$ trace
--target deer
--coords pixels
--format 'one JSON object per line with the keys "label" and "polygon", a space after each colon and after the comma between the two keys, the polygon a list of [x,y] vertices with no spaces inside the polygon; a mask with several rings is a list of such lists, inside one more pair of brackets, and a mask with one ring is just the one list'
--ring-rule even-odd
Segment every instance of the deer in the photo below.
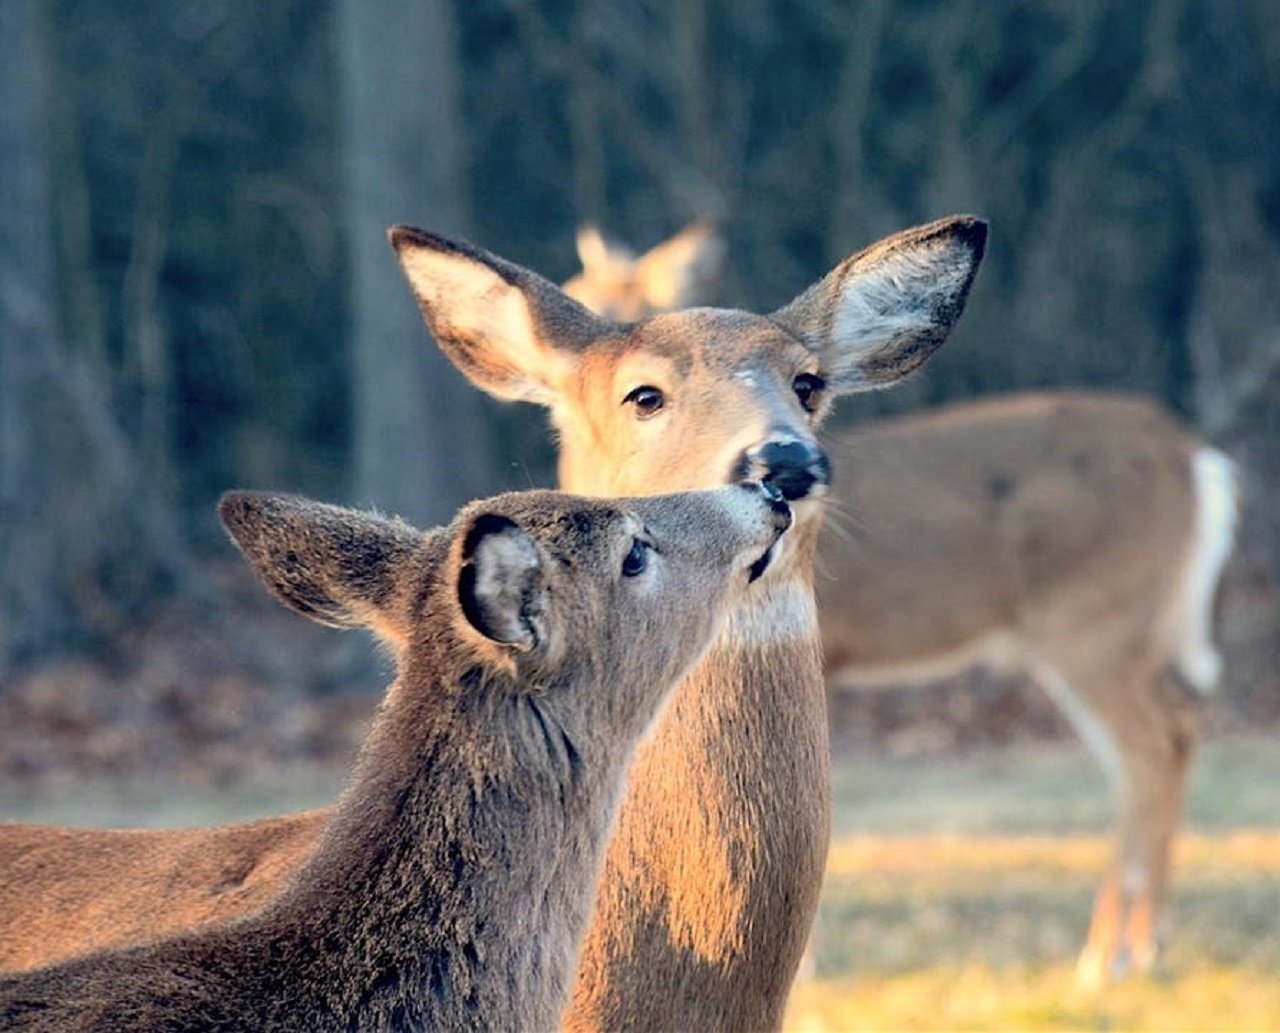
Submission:
{"label": "deer", "polygon": [[[857,529],[829,519],[819,543],[817,594],[825,666],[832,692],[866,689],[957,673],[978,664],[1029,677],[1042,686],[1099,761],[1119,800],[1115,855],[1102,880],[1076,970],[1078,984],[1091,990],[1130,969],[1149,973],[1156,959],[1158,921],[1169,880],[1170,854],[1206,699],[1218,682],[1222,662],[1212,642],[1212,600],[1232,547],[1237,511],[1236,477],[1229,458],[1187,433],[1153,402],[1135,395],[1057,390],[951,405],[938,414],[881,421],[827,438],[834,471],[830,507]],[[719,266],[688,246],[689,230],[637,259],[585,226],[578,236],[582,272],[564,285],[566,292],[601,314],[630,320],[674,307],[666,282],[688,284],[681,305],[707,291]],[[645,274],[645,263],[660,265],[663,275]]]}
{"label": "deer", "polygon": [[[961,214],[899,232],[849,256],[787,304],[764,316],[737,309],[694,308],[622,322],[592,312],[533,271],[472,245],[402,225],[389,236],[429,329],[444,352],[476,386],[499,398],[549,408],[559,444],[560,488],[587,496],[637,496],[713,488],[751,477],[771,484],[790,502],[795,522],[755,593],[734,608],[715,644],[681,682],[636,755],[604,868],[565,1025],[572,1029],[777,1028],[814,918],[829,838],[830,758],[813,566],[831,465],[816,435],[838,396],[892,386],[918,369],[942,345],[963,311],[986,246],[986,222]],[[333,812],[325,810],[221,833],[0,827],[0,966],[26,967],[246,912],[271,899]],[[79,868],[62,877],[68,848],[109,851],[118,872],[131,865],[154,872],[146,848],[163,854],[166,843],[205,857],[190,875],[160,859],[171,878],[142,915],[115,905],[113,889]],[[62,914],[89,900],[97,926],[59,935]],[[35,925],[52,936],[23,937]]]}
{"label": "deer", "polygon": [[[305,860],[332,812],[328,807],[291,815],[210,828],[176,829],[79,829],[20,824],[0,825],[0,971],[19,970],[77,954],[96,946],[143,941],[149,937],[256,910],[273,898],[283,881]],[[563,284],[564,292],[601,314],[628,321],[700,301],[719,275],[726,246],[712,222],[700,219],[639,256],[624,246],[607,242],[596,226],[580,226],[575,239],[582,271]],[[156,886],[166,888],[158,900]]]}
{"label": "deer", "polygon": [[831,468],[816,432],[837,396],[893,384],[918,368],[941,345],[962,312],[985,248],[986,224],[973,216],[954,216],[893,235],[851,256],[789,303],[765,317],[738,310],[695,308],[622,323],[592,313],[533,272],[474,246],[408,227],[393,228],[391,238],[435,342],[474,384],[498,398],[548,407],[560,444],[559,485],[587,496],[698,488],[755,475],[777,487],[792,505],[796,524],[756,595],[735,611],[712,650],[675,690],[661,718],[637,751],[601,882],[566,1023],[568,1029],[776,1029],[814,917],[829,837],[830,758],[812,567]]}
{"label": "deer", "polygon": [[562,285],[564,292],[597,314],[628,323],[656,314],[702,303],[719,278],[726,250],[723,238],[710,220],[697,220],[638,257],[626,247],[606,241],[596,225],[582,225],[576,233],[576,248],[582,270]]}
{"label": "deer", "polygon": [[218,507],[224,526],[269,591],[285,606],[324,625],[369,628],[393,651],[397,673],[359,754],[350,783],[305,863],[271,904],[248,916],[124,948],[111,948],[36,970],[0,977],[0,1025],[17,1030],[136,1029],[550,1029],[565,1004],[627,762],[672,687],[706,650],[740,595],[765,572],[792,515],[779,493],[755,482],[708,491],[626,500],[585,499],[547,491],[512,493],[467,505],[449,527],[423,533],[404,523],[292,496],[229,492]]}
{"label": "deer", "polygon": [[853,515],[853,535],[829,526],[819,547],[818,608],[827,671],[836,691],[930,679],[980,664],[1029,677],[1047,693],[1097,758],[1118,794],[1118,821],[1113,859],[1103,877],[1075,974],[1082,985],[1093,989],[1129,968],[1149,972],[1157,955],[1157,922],[1168,883],[1170,856],[1205,698],[1215,689],[1222,663],[1212,637],[1213,597],[1232,546],[1237,510],[1236,478],[1229,458],[1186,431],[1152,401],[1132,395],[1049,391],[954,405],[933,413],[876,423],[840,435],[829,447],[835,475],[831,507]]}

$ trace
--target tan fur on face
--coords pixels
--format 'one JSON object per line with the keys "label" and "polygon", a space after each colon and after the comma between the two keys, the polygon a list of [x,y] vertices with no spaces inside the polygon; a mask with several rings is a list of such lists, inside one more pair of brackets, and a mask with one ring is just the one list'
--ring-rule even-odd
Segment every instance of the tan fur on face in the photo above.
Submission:
{"label": "tan fur on face", "polygon": [[[818,371],[819,361],[800,342],[763,317],[727,310],[697,309],[655,317],[633,328],[622,339],[584,357],[576,380],[551,410],[562,440],[560,481],[578,491],[601,494],[642,493],[657,490],[685,490],[727,480],[738,454],[776,429],[813,440],[813,419],[800,409],[789,386],[797,374]],[[660,412],[641,422],[623,402],[629,390],[646,385],[662,389],[667,401]]]}

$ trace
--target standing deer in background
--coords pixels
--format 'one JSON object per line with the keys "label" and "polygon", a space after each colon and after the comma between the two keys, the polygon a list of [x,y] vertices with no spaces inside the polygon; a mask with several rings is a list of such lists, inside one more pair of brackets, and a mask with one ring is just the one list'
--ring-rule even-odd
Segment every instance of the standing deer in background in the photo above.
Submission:
{"label": "standing deer in background", "polygon": [[763,573],[791,515],[786,504],[756,483],[673,497],[603,502],[542,492],[509,495],[469,505],[449,528],[423,535],[400,523],[288,496],[228,495],[219,509],[224,523],[257,573],[281,602],[323,624],[373,628],[396,655],[397,675],[357,762],[353,779],[311,855],[287,888],[264,910],[241,920],[0,979],[0,1023],[6,1030],[260,1030],[551,1029],[564,1006],[627,761],[673,683],[702,655],[733,602]]}
{"label": "standing deer in background", "polygon": [[[940,345],[961,312],[985,245],[985,223],[958,216],[895,235],[851,257],[785,307],[766,317],[734,310],[696,309],[624,324],[597,317],[537,275],[473,247],[402,228],[392,238],[425,314],[444,350],[476,383],[501,397],[529,399],[550,406],[560,435],[562,483],[592,495],[651,494],[767,477],[794,503],[797,525],[752,599],[739,606],[709,655],[685,681],[639,757],[610,855],[569,1022],[638,1028],[776,1028],[816,907],[828,840],[830,756],[811,568],[829,470],[815,431],[839,394],[888,386],[912,372]],[[103,946],[128,944],[254,910],[271,900],[308,855],[333,809],[219,829],[144,831],[0,826],[0,967],[30,967]]]}
{"label": "standing deer in background", "polygon": [[1171,842],[1179,819],[1189,762],[1199,733],[1199,703],[1216,685],[1221,662],[1212,642],[1212,608],[1218,580],[1231,549],[1237,510],[1231,461],[1182,430],[1154,404],[1135,397],[1064,393],[1015,396],[872,425],[844,435],[831,449],[837,505],[853,513],[859,530],[852,541],[828,532],[821,545],[817,591],[828,675],[837,683],[881,684],[941,676],[979,663],[1028,675],[1048,693],[1100,761],[1119,793],[1117,853],[1097,895],[1089,936],[1076,970],[1082,983],[1095,986],[1126,961],[1146,971],[1155,959],[1155,924],[1167,882]]}
{"label": "standing deer in background", "polygon": [[815,911],[828,843],[830,789],[827,721],[811,570],[830,467],[815,429],[840,394],[890,385],[916,369],[941,344],[962,310],[985,245],[986,225],[972,217],[954,217],[895,235],[847,259],[788,305],[766,317],[735,310],[694,309],[623,324],[592,314],[538,275],[474,247],[402,226],[391,237],[431,331],[444,352],[480,387],[500,397],[548,406],[560,440],[560,483],[569,490],[592,495],[637,494],[712,486],[751,476],[771,481],[793,504],[797,523],[758,592],[741,601],[711,652],[680,686],[636,757],[606,864],[567,1023],[571,1029],[776,1029]]}
{"label": "standing deer in background", "polygon": [[[880,422],[838,435],[831,445],[834,507],[850,514],[859,530],[852,539],[826,531],[819,545],[818,603],[828,677],[835,689],[937,677],[980,663],[1029,675],[1047,691],[1102,764],[1120,799],[1116,855],[1102,883],[1077,971],[1081,984],[1095,987],[1127,965],[1146,972],[1156,959],[1156,923],[1168,881],[1171,848],[1200,722],[1200,704],[1216,683],[1220,662],[1212,643],[1212,599],[1232,544],[1236,510],[1234,477],[1229,459],[1183,431],[1153,403],[1135,397],[1061,392],[952,405],[942,414]],[[584,271],[565,285],[566,291],[602,314],[629,319],[663,310],[669,293],[644,290],[646,282],[683,282],[709,290],[708,265],[699,277],[682,277],[679,261],[697,261],[697,251],[663,245],[628,265],[628,254],[588,234],[579,246]],[[642,276],[639,265],[659,255],[675,263],[665,276]]]}

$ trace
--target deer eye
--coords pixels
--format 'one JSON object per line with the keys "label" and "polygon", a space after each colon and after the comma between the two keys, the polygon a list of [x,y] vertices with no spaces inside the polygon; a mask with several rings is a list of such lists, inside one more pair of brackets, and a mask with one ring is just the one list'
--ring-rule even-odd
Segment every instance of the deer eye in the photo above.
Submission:
{"label": "deer eye", "polygon": [[651,417],[664,407],[665,400],[663,392],[659,389],[650,385],[642,385],[629,392],[623,400],[623,404],[633,404],[638,419],[645,419]]}
{"label": "deer eye", "polygon": [[635,577],[642,573],[648,565],[650,546],[639,539],[634,539],[630,550],[624,559],[622,567],[622,576],[627,577]]}
{"label": "deer eye", "polygon": [[811,413],[816,409],[817,397],[826,385],[825,381],[817,375],[806,373],[802,373],[795,377],[792,384],[793,391],[804,409]]}

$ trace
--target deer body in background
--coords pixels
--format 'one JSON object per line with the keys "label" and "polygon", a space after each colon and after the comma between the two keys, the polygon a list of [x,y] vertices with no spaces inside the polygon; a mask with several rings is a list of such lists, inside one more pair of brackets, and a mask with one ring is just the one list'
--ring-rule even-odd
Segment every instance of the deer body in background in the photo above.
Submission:
{"label": "deer body in background", "polygon": [[136,944],[208,922],[235,917],[258,909],[274,898],[295,871],[307,859],[334,810],[328,807],[291,815],[211,828],[167,829],[108,829],[88,827],[58,827],[18,823],[0,824],[0,972],[22,970],[48,964],[103,947]]}
{"label": "deer body in background", "polygon": [[[851,256],[788,305],[766,317],[736,310],[702,309],[659,315],[626,325],[593,314],[536,274],[469,245],[404,228],[391,236],[425,316],[444,352],[480,387],[502,398],[527,400],[549,407],[561,441],[560,484],[590,495],[641,495],[718,486],[752,476],[772,481],[793,504],[797,522],[755,594],[736,608],[710,652],[682,683],[637,758],[602,881],[568,1024],[639,1028],[776,1028],[814,916],[827,848],[830,792],[826,710],[811,570],[829,472],[816,432],[836,396],[890,385],[918,368],[939,346],[961,313],[985,245],[985,223],[957,216],[898,234]],[[328,811],[235,829],[137,832],[0,827],[0,966],[31,966],[106,944],[122,944],[257,907],[280,888]],[[145,913],[112,906],[121,872],[131,866],[156,875],[157,860],[136,848],[158,850],[163,877]],[[107,849],[116,867],[112,876],[77,863],[63,873],[68,840],[79,853]],[[204,864],[188,879],[165,851],[169,843],[206,852]],[[91,900],[97,929],[63,918]]]}
{"label": "deer body in background", "polygon": [[746,483],[717,491],[613,503],[532,491],[471,504],[449,528],[423,535],[402,524],[288,496],[228,495],[219,510],[230,533],[274,595],[297,611],[329,625],[372,627],[395,651],[398,673],[361,752],[352,780],[313,851],[283,892],[257,914],[135,947],[102,951],[43,969],[0,978],[0,1026],[26,1030],[125,1029],[549,1029],[564,1006],[627,761],[673,683],[705,650],[731,604],[763,572],[792,514],[776,494]]}
{"label": "deer body in background", "polygon": [[820,550],[817,588],[827,670],[835,686],[884,684],[940,676],[977,663],[1028,675],[1044,689],[1096,755],[1118,791],[1119,825],[1115,857],[1099,891],[1078,974],[1083,983],[1095,986],[1126,961],[1145,971],[1155,958],[1155,922],[1166,886],[1171,843],[1179,819],[1189,761],[1199,733],[1199,704],[1217,681],[1220,660],[1212,642],[1212,609],[1217,582],[1231,548],[1237,506],[1230,460],[1190,435],[1147,399],[1116,395],[1059,393],[1014,396],[866,426],[831,444],[836,506],[851,513],[856,531],[841,535],[830,525]]}

